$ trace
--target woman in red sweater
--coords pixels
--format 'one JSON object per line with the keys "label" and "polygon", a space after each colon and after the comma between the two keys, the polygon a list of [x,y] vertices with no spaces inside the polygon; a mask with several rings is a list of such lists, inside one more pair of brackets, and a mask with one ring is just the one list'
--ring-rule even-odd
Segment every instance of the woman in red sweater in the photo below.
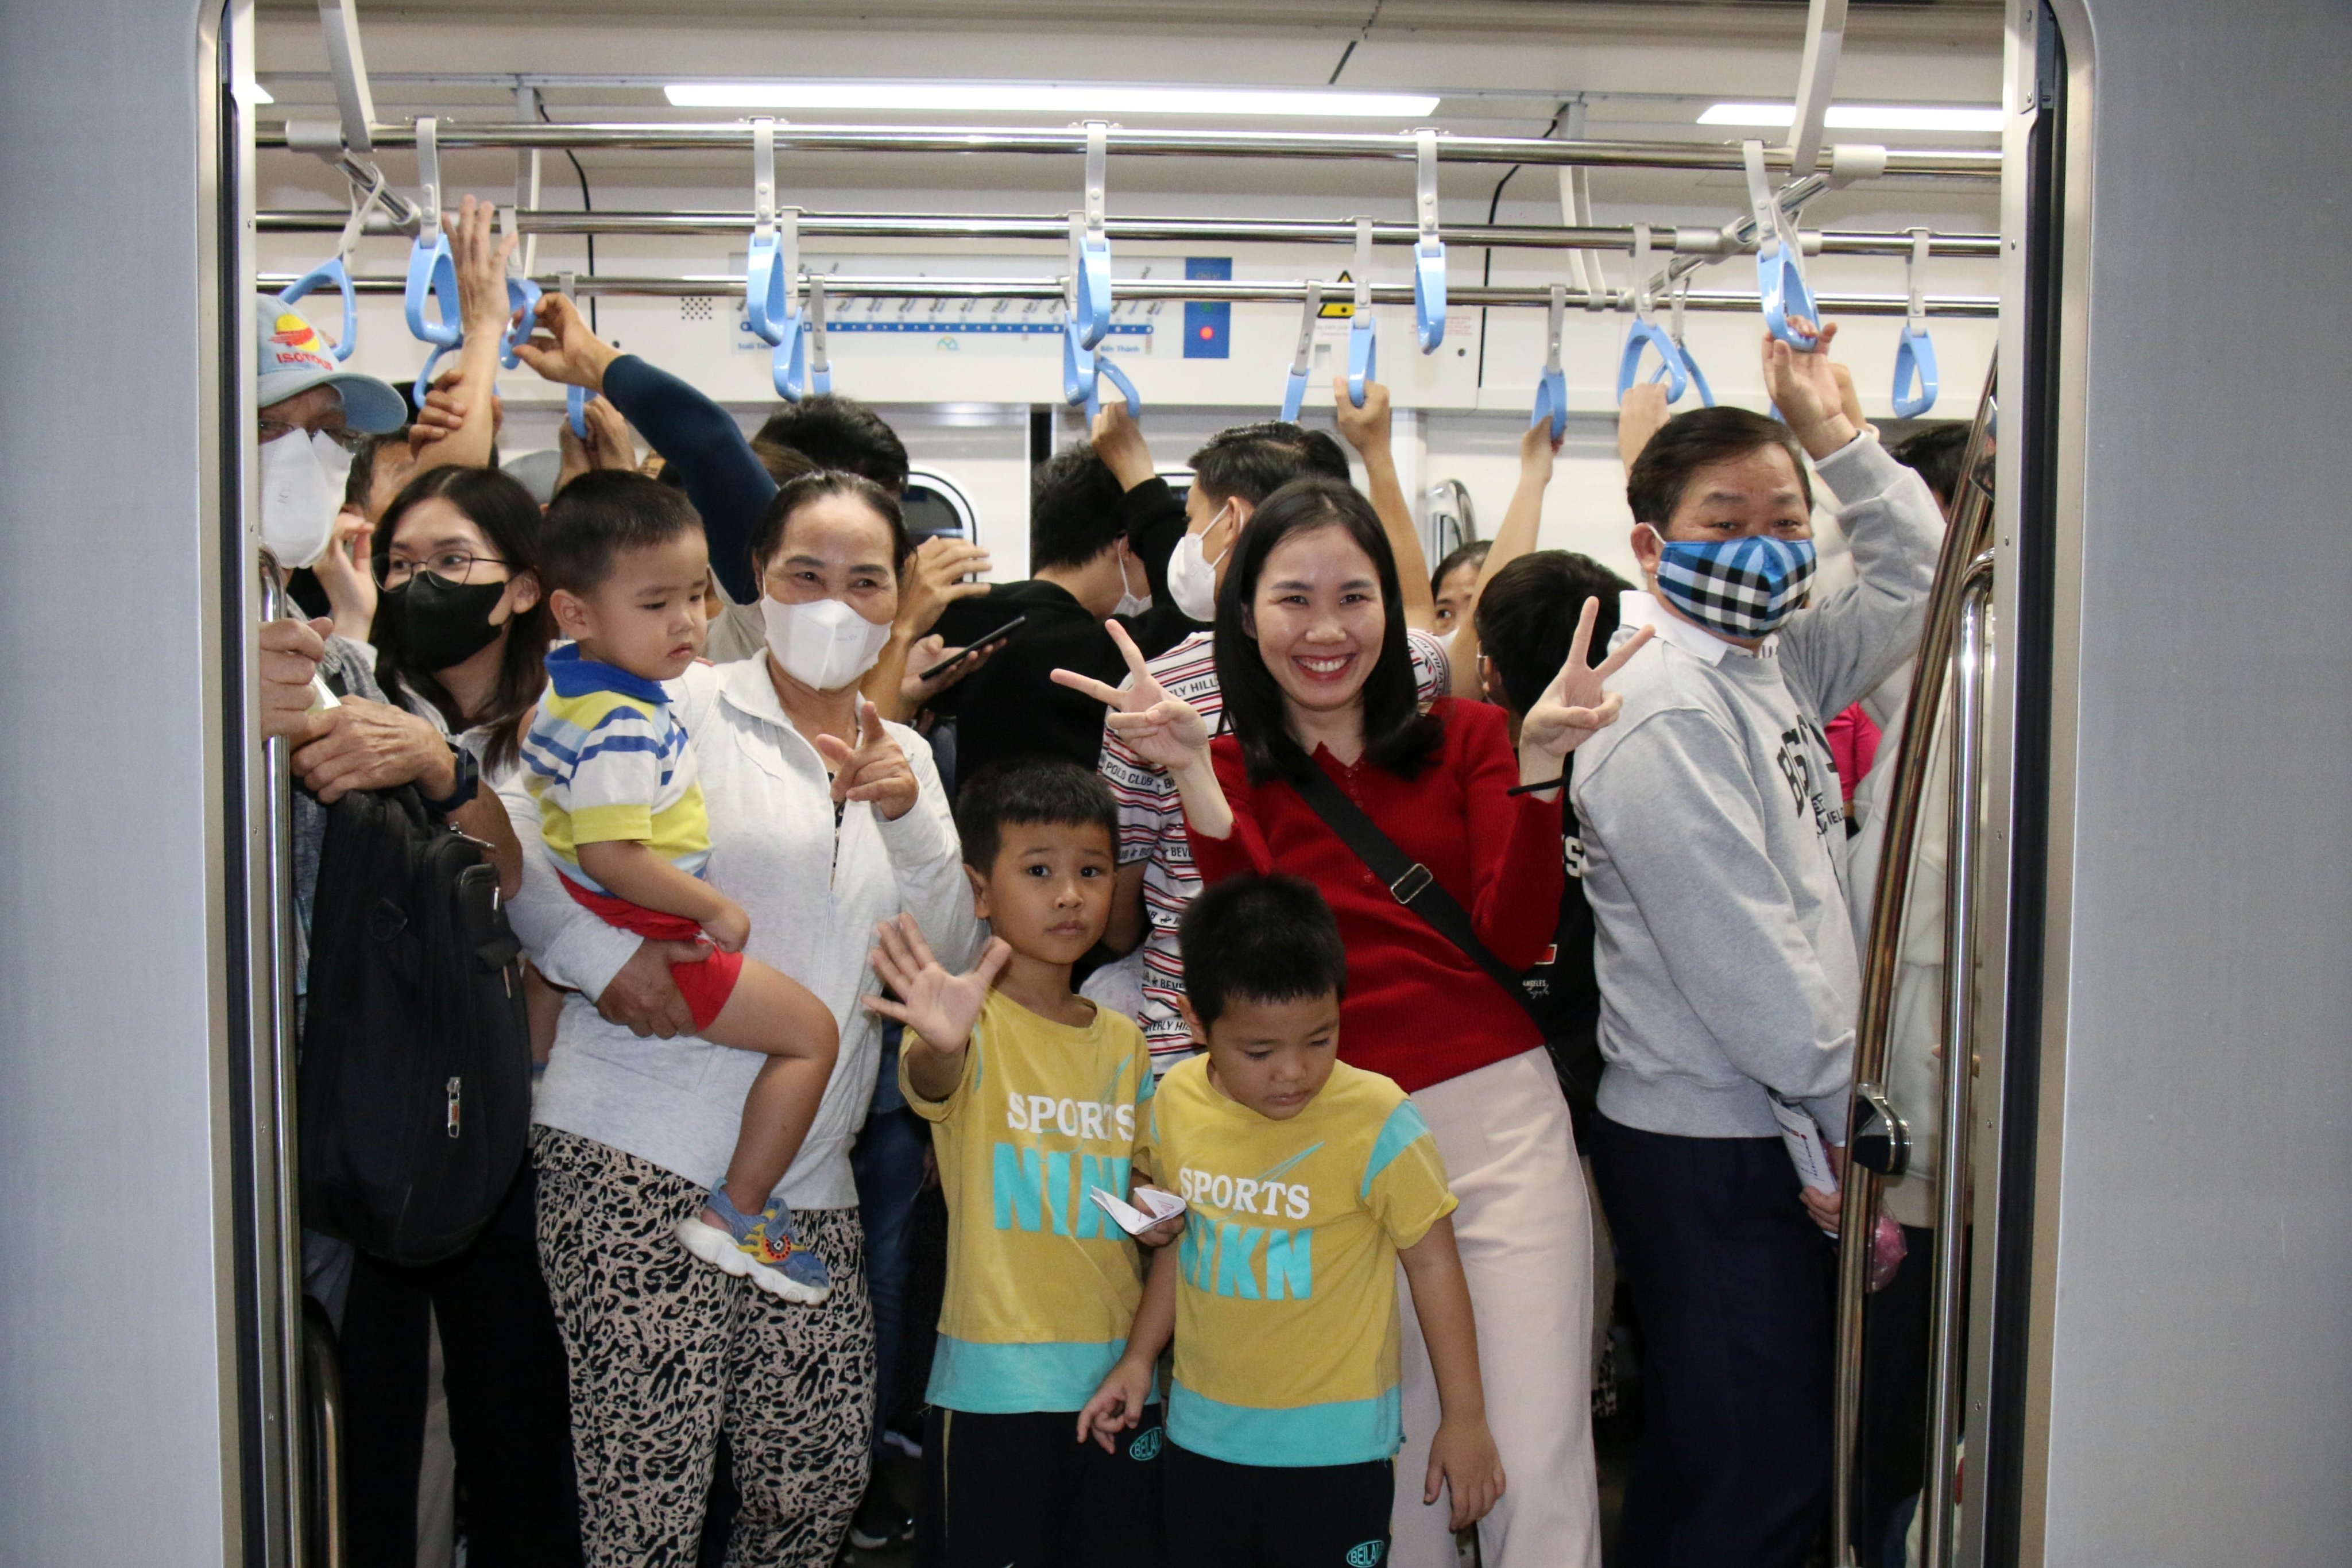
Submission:
{"label": "woman in red sweater", "polygon": [[[1314,882],[1334,909],[1349,954],[1339,1054],[1351,1064],[1391,1076],[1408,1091],[1434,1135],[1461,1207],[1453,1218],[1476,1315],[1489,1425],[1500,1450],[1509,1489],[1478,1528],[1489,1568],[1599,1564],[1587,1381],[1591,1258],[1588,1212],[1566,1106],[1535,1023],[1499,982],[1392,894],[1307,803],[1295,784],[1319,769],[1469,914],[1480,942],[1512,970],[1537,964],[1552,935],[1562,889],[1560,791],[1556,785],[1570,749],[1616,715],[1601,684],[1643,640],[1637,636],[1597,671],[1585,664],[1591,603],[1566,666],[1523,723],[1516,756],[1502,709],[1448,698],[1418,707],[1394,560],[1372,508],[1355,489],[1330,479],[1299,479],[1267,497],[1241,536],[1217,605],[1215,650],[1229,732],[1213,738],[1196,712],[1159,687],[1131,648],[1127,689],[1057,675],[1107,701],[1111,727],[1176,780],[1204,880],[1276,870]],[[1424,1505],[1423,1481],[1438,1400],[1416,1321],[1406,1312],[1400,1473],[1391,1562],[1400,1568],[1452,1568],[1454,1551],[1443,1500]]]}

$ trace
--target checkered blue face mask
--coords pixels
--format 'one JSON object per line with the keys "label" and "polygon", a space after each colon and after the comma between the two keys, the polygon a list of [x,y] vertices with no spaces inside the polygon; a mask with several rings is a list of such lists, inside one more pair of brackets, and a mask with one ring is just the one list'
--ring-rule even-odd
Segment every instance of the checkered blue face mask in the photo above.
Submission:
{"label": "checkered blue face mask", "polygon": [[1764,535],[1715,541],[1668,541],[1661,534],[1662,553],[1656,570],[1657,592],[1686,617],[1726,637],[1756,640],[1779,630],[1804,600],[1816,569],[1816,549],[1810,539],[1786,540]]}

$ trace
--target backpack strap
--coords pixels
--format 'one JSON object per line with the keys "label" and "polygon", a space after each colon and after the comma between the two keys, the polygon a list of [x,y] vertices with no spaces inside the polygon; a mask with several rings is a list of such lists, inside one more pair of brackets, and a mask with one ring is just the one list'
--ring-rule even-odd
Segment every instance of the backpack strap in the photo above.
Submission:
{"label": "backpack strap", "polygon": [[1323,770],[1309,760],[1304,779],[1290,780],[1297,793],[1342,842],[1388,887],[1393,896],[1490,976],[1521,1007],[1542,1032],[1546,1025],[1521,985],[1521,978],[1478,938],[1471,915],[1438,882],[1425,865],[1412,860]]}

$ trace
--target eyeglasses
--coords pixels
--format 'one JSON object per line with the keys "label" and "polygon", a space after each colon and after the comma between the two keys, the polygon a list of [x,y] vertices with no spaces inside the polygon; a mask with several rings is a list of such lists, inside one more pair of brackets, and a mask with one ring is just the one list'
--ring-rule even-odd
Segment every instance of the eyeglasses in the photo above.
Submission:
{"label": "eyeglasses", "polygon": [[375,574],[379,587],[389,591],[408,582],[418,570],[428,572],[453,585],[472,585],[477,567],[505,567],[510,564],[498,558],[477,556],[467,551],[452,549],[437,552],[421,562],[388,556]]}
{"label": "eyeglasses", "polygon": [[[369,439],[367,434],[344,427],[334,427],[319,430],[314,433],[324,435],[347,453],[356,455]],[[264,417],[258,420],[258,436],[260,444],[266,444],[290,434],[305,431],[305,426]]]}

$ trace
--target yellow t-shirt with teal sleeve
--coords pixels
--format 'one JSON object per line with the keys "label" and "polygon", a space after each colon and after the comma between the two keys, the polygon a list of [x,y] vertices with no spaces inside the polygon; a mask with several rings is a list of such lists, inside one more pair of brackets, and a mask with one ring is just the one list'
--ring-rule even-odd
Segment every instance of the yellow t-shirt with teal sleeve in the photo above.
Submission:
{"label": "yellow t-shirt with teal sleeve", "polygon": [[1185,1449],[1229,1463],[1266,1467],[1327,1466],[1389,1459],[1402,1444],[1397,1257],[1456,1207],[1435,1144],[1415,1106],[1392,1080],[1339,1062],[1321,1092],[1294,1118],[1275,1121],[1233,1101],[1210,1082],[1206,1056],[1171,1068],[1146,1113],[1146,1134],[1136,1156],[1191,1206],[1180,1245],[1173,1375],[1166,1432]]}
{"label": "yellow t-shirt with teal sleeve", "polygon": [[710,853],[708,817],[688,737],[662,684],[583,656],[577,644],[568,644],[546,655],[550,681],[520,749],[528,787],[539,804],[543,839],[563,875],[597,894],[608,892],[579,868],[578,844],[611,841],[637,841],[691,875],[702,876]]}
{"label": "yellow t-shirt with teal sleeve", "polygon": [[912,1085],[902,1051],[899,1081],[911,1109],[932,1123],[936,1158],[950,1218],[946,1286],[927,1399],[934,1406],[969,1413],[1076,1412],[1123,1354],[1141,1291],[1137,1248],[1087,1193],[1097,1188],[1127,1199],[1140,1113],[1155,1092],[1148,1045],[1129,1019],[1100,1006],[1087,1027],[1071,1027],[1043,1018],[992,989],[974,1029],[960,1081],[944,1101],[926,1102]]}

